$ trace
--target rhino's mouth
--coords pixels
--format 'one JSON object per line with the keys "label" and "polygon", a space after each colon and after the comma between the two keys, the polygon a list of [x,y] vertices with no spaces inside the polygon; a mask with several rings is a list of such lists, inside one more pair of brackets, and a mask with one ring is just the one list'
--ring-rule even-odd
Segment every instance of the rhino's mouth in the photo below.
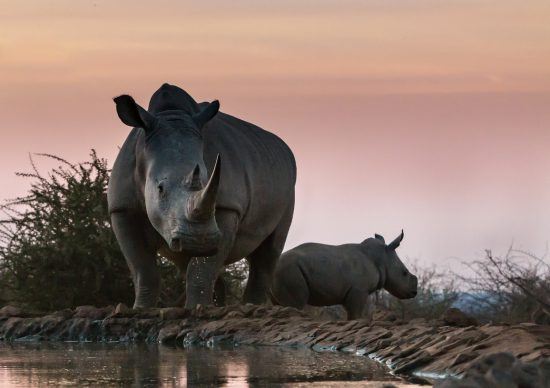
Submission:
{"label": "rhino's mouth", "polygon": [[182,252],[194,256],[210,256],[217,253],[220,234],[218,233],[207,234],[209,235],[195,236],[180,234],[173,236],[170,241],[169,246],[170,250],[177,252]]}

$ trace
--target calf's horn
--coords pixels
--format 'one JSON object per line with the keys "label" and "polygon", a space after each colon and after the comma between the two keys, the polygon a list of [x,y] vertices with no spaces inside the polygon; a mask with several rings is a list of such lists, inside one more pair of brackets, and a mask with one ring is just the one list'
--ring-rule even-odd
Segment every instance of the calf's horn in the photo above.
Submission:
{"label": "calf's horn", "polygon": [[388,246],[388,248],[391,249],[395,250],[400,244],[403,239],[404,235],[403,229],[401,233],[394,241],[392,241]]}

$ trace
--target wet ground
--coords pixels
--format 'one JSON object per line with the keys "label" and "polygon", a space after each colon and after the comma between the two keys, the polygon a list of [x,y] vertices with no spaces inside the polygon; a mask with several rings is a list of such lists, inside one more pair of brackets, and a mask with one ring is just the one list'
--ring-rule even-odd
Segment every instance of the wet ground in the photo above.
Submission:
{"label": "wet ground", "polygon": [[365,357],[329,352],[315,352],[311,350],[274,347],[198,348],[184,349],[158,345],[132,344],[76,343],[0,343],[0,381],[2,387],[21,387],[50,385],[105,386],[167,387],[202,386],[247,387],[284,386],[340,387],[345,386],[380,387],[389,384],[400,387],[412,387],[388,373],[381,365]]}

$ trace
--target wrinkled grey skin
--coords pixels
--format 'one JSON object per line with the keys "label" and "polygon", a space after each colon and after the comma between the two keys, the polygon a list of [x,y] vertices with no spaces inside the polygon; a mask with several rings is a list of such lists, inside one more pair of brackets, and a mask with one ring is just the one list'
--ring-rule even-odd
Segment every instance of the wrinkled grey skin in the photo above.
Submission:
{"label": "wrinkled grey skin", "polygon": [[379,235],[368,239],[359,244],[347,244],[336,246],[314,243],[303,244],[282,254],[275,270],[271,297],[274,303],[301,309],[307,305],[324,306],[342,304],[348,313],[348,319],[359,319],[368,311],[368,296],[375,291],[384,288],[397,298],[406,299],[415,297],[417,293],[417,277],[409,272],[397,255],[396,249],[404,237],[403,233],[387,246],[383,237]]}
{"label": "wrinkled grey skin", "polygon": [[115,234],[132,273],[135,289],[135,308],[155,306],[159,297],[160,279],[156,262],[157,252],[173,261],[186,276],[186,308],[192,308],[198,304],[211,304],[213,300],[213,287],[223,266],[246,257],[250,264],[250,272],[244,298],[246,302],[261,303],[265,301],[273,270],[284,245],[293,214],[296,167],[292,152],[280,138],[254,125],[218,111],[219,102],[197,104],[191,96],[178,87],[165,84],[153,94],[147,111],[126,95],[115,98],[117,112],[122,122],[134,128],[120,150],[112,171],[108,192],[109,209]]}

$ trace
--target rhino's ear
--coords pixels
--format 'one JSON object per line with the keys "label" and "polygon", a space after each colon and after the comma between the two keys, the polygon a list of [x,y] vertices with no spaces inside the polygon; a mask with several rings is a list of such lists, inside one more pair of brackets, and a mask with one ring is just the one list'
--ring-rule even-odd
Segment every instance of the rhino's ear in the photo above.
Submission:
{"label": "rhino's ear", "polygon": [[384,237],[378,234],[375,234],[375,238],[385,244],[385,240]]}
{"label": "rhino's ear", "polygon": [[219,101],[215,100],[206,107],[199,112],[192,116],[194,121],[199,128],[201,128],[217,114],[219,110],[220,106]]}
{"label": "rhino's ear", "polygon": [[128,95],[122,95],[115,98],[114,99],[118,116],[124,124],[134,127],[140,127],[146,130],[152,129],[154,125],[155,119],[150,113],[136,103],[132,97]]}
{"label": "rhino's ear", "polygon": [[404,237],[404,234],[403,229],[401,233],[394,241],[392,241],[388,246],[387,245],[388,249],[394,250],[399,247],[400,244]]}

